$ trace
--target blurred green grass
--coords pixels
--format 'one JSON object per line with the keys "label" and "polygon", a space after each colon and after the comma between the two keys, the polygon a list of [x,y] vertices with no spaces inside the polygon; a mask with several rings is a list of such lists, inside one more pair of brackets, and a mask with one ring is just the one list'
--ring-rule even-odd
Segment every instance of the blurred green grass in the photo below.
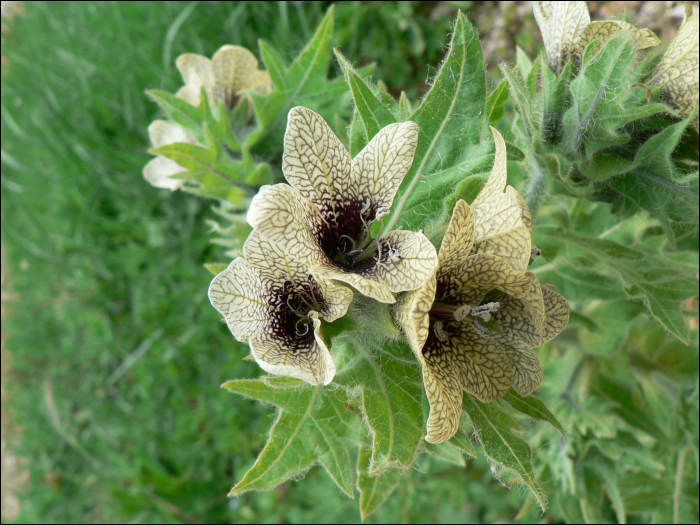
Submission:
{"label": "blurred green grass", "polygon": [[[175,90],[181,82],[173,61],[183,51],[210,55],[223,43],[239,44],[257,51],[257,37],[266,38],[291,59],[307,40],[329,3],[276,2],[44,3],[27,4],[25,14],[12,22],[1,51],[9,58],[2,79],[2,243],[8,252],[12,284],[19,297],[5,326],[14,360],[11,410],[22,431],[14,446],[33,476],[21,495],[24,509],[17,522],[359,522],[358,502],[346,499],[319,468],[311,470],[303,483],[289,483],[274,491],[227,500],[224,494],[254,461],[274,414],[273,409],[225,393],[218,386],[227,379],[259,375],[256,364],[243,360],[248,348],[236,343],[205,296],[210,277],[201,264],[222,259],[221,248],[211,244],[205,225],[212,203],[149,187],[140,174],[148,158],[147,124],[159,114],[143,93],[152,88]],[[453,6],[449,5],[440,20],[428,20],[429,2],[366,4],[354,2],[338,6],[336,42],[357,63],[379,62],[377,74],[394,91],[405,89],[415,96],[424,91],[428,64],[439,64]],[[471,463],[468,471],[442,466],[427,457],[370,522],[491,521],[516,513],[522,497],[499,489],[485,462]]]}

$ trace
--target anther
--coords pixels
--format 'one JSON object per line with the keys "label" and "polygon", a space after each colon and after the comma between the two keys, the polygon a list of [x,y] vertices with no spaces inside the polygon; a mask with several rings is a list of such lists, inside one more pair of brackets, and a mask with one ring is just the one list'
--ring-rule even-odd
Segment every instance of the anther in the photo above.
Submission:
{"label": "anther", "polygon": [[379,208],[378,208],[375,214],[375,220],[377,220],[386,215],[390,213],[390,208],[385,207],[381,207]]}
{"label": "anther", "polygon": [[293,282],[290,280],[288,280],[284,282],[283,289],[283,293],[288,293],[290,287],[293,286]]}
{"label": "anther", "polygon": [[388,252],[388,258],[390,262],[394,263],[399,262],[402,258],[397,249],[393,248],[390,248]]}
{"label": "anther", "polygon": [[497,312],[500,307],[500,302],[492,302],[477,307],[473,309],[470,313],[471,316],[483,318],[482,319],[487,322],[491,319],[491,313]]}
{"label": "anther", "polygon": [[467,317],[470,313],[471,311],[471,307],[469,304],[465,304],[456,309],[453,313],[454,316],[456,321],[461,321]]}
{"label": "anther", "polygon": [[447,338],[443,330],[443,323],[440,321],[436,321],[434,325],[434,330],[436,337],[442,342],[446,342]]}
{"label": "anther", "polygon": [[484,327],[476,321],[472,321],[472,325],[475,329],[481,336],[486,337],[490,336],[490,332]]}
{"label": "anther", "polygon": [[[301,318],[295,325],[295,332],[297,336],[298,337],[302,337],[308,334],[309,330],[309,324],[307,323],[305,318]],[[302,321],[303,322],[302,326],[306,329],[302,332],[300,332],[299,325]]]}

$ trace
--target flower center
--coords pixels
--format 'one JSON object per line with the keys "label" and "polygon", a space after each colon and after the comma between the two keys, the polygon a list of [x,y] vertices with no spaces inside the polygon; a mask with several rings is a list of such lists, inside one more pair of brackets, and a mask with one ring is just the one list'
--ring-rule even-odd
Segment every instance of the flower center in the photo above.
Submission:
{"label": "flower center", "polygon": [[320,312],[325,308],[326,304],[321,288],[310,274],[306,282],[301,282],[296,285],[290,280],[285,281],[282,292],[282,304],[287,307],[288,311],[286,318],[286,323],[289,334],[294,334],[296,338],[302,338],[310,334],[313,330],[313,322],[310,312]]}
{"label": "flower center", "polygon": [[361,226],[355,235],[338,231],[337,241],[334,246],[333,253],[326,253],[329,257],[342,266],[352,269],[364,262],[373,259],[381,260],[383,250],[387,250],[386,255],[393,260],[401,258],[397,251],[387,246],[383,246],[380,240],[381,234],[377,237],[372,237],[370,230],[371,224],[377,219],[385,215],[390,211],[386,208],[377,208],[373,200],[368,196],[359,212]]}
{"label": "flower center", "polygon": [[490,302],[479,306],[473,307],[468,304],[455,305],[437,301],[433,304],[429,313],[430,317],[433,322],[433,328],[435,335],[442,343],[449,340],[444,331],[444,326],[447,321],[468,322],[483,336],[490,335],[489,330],[481,324],[483,322],[488,323],[493,318],[491,314],[497,311],[500,307],[500,302]]}

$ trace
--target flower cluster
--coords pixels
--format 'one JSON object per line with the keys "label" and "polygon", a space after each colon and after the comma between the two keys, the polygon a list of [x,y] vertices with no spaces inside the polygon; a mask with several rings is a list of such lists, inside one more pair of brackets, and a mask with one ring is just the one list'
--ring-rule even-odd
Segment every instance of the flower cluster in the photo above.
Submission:
{"label": "flower cluster", "polygon": [[313,384],[329,384],[337,369],[321,334],[321,319],[331,322],[345,314],[354,294],[345,284],[380,303],[392,304],[393,314],[421,365],[430,407],[427,440],[442,443],[455,433],[460,422],[463,389],[486,402],[499,398],[513,386],[521,395],[529,395],[542,381],[542,368],[534,349],[557,335],[567,323],[570,308],[564,299],[547,285],[542,286],[527,268],[539,251],[532,243],[531,214],[522,196],[506,184],[506,149],[502,136],[492,127],[496,148],[494,168],[488,182],[471,207],[461,199],[457,204],[438,253],[423,233],[399,230],[383,233],[371,225],[388,214],[402,180],[412,165],[419,134],[418,126],[411,121],[385,126],[353,160],[322,117],[307,108],[297,107],[289,112],[282,168],[288,184],[264,186],[252,201],[247,220],[254,228],[244,247],[244,254],[213,279],[209,292],[212,304],[224,316],[236,339],[249,343],[255,360],[267,372],[299,378]]}
{"label": "flower cluster", "polygon": [[237,259],[212,281],[209,294],[213,305],[224,315],[233,334],[241,341],[249,341],[256,361],[269,372],[303,379],[314,384],[327,384],[333,379],[335,366],[320,333],[320,317],[330,322],[344,314],[353,296],[351,289],[332,283],[337,280],[350,285],[363,294],[383,303],[395,303],[394,293],[417,289],[424,284],[434,270],[437,260],[436,250],[422,232],[397,231],[372,234],[372,224],[389,213],[396,192],[412,164],[418,140],[418,126],[411,121],[390,125],[381,130],[353,160],[323,118],[307,108],[295,107],[289,113],[282,170],[288,183],[262,187],[251,204],[247,220],[255,229],[244,245],[244,258]]}
{"label": "flower cluster", "polygon": [[613,20],[591,22],[587,4],[583,1],[542,1],[533,3],[533,9],[536,20],[541,31],[546,50],[548,62],[552,70],[558,75],[571,57],[576,65],[580,65],[583,53],[588,45],[596,39],[603,43],[619,33],[629,33],[634,39],[637,49],[644,49],[656,46],[661,42],[649,28],[639,29],[626,22]]}
{"label": "flower cluster", "polygon": [[456,433],[460,423],[463,389],[483,401],[491,401],[502,396],[512,387],[522,395],[528,396],[542,381],[542,368],[534,348],[552,339],[567,325],[569,314],[569,304],[548,285],[541,286],[534,274],[525,271],[533,255],[540,253],[532,243],[532,230],[529,209],[523,198],[510,186],[506,188],[506,145],[499,133],[492,128],[496,145],[496,154],[493,171],[486,185],[471,207],[463,200],[458,201],[440,247],[438,264],[431,276],[421,288],[405,295],[395,308],[394,314],[422,367],[424,383],[430,407],[426,440],[435,443],[446,441]]}
{"label": "flower cluster", "polygon": [[[246,95],[246,91],[269,92],[273,88],[269,72],[258,70],[258,61],[249,50],[239,46],[224,45],[213,55],[212,59],[199,55],[190,53],[179,56],[176,63],[185,84],[174,96],[196,107],[200,107],[202,88],[206,92],[213,113],[217,115],[216,100],[222,101],[227,109],[233,109]],[[145,165],[143,172],[145,179],[155,187],[173,190],[177,190],[185,184],[186,180],[178,179],[176,175],[186,173],[187,169],[181,166],[177,162],[160,155]],[[177,143],[196,144],[196,140],[181,125],[168,121],[156,120],[149,127],[149,135],[154,148]]]}

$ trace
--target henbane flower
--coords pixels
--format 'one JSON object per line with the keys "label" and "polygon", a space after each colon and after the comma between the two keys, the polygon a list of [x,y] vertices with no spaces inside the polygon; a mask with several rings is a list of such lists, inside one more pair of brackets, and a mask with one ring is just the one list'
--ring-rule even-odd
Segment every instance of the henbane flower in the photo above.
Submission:
{"label": "henbane flower", "polygon": [[210,100],[217,99],[222,100],[230,110],[239,102],[239,92],[243,90],[253,90],[263,93],[267,92],[273,87],[269,72],[258,70],[258,60],[248,49],[238,46],[224,45],[213,55],[212,59],[199,55],[190,53],[179,56],[176,63],[185,84],[176,94],[177,97],[195,106],[199,106],[201,101],[201,89],[204,88]]}
{"label": "henbane flower", "polygon": [[[699,96],[699,86],[698,73],[700,38],[698,13],[694,14],[691,3],[687,1],[684,19],[677,35],[668,48],[649,83],[655,85],[666,84],[662,91],[662,96],[685,117],[690,116],[698,104]],[[699,132],[699,120],[698,115],[696,111],[692,124],[695,130]]]}
{"label": "henbane flower", "polygon": [[[541,287],[534,274],[517,270],[502,258],[490,253],[474,253],[476,223],[475,215],[467,203],[461,200],[456,205],[440,249],[437,268],[423,287],[404,296],[394,309],[394,315],[422,366],[424,383],[430,406],[426,439],[431,442],[442,442],[452,437],[459,427],[463,389],[483,401],[491,401],[505,394],[512,385],[521,395],[529,395],[542,381],[542,367],[533,347],[539,346],[557,335],[567,324],[569,312],[568,302],[547,285]],[[513,253],[519,249],[517,242],[509,251]],[[502,145],[497,140],[497,158]],[[524,255],[530,258],[530,249]]]}
{"label": "henbane flower", "polygon": [[336,366],[321,334],[321,317],[331,322],[345,314],[353,296],[349,288],[336,285],[308,271],[307,249],[298,242],[277,243],[267,240],[254,231],[244,244],[244,257],[235,259],[228,268],[214,278],[209,289],[209,297],[213,305],[224,317],[232,333],[238,340],[249,343],[254,357],[258,364],[269,373],[299,378],[312,384],[329,384],[336,373]]}
{"label": "henbane flower", "polygon": [[[178,179],[174,177],[181,173],[186,173],[187,169],[181,166],[177,162],[160,155],[147,163],[143,171],[144,177],[149,183],[155,187],[176,190],[183,186],[187,180]],[[151,123],[148,129],[150,138],[154,148],[157,148],[175,143],[181,143],[196,144],[195,139],[181,126],[172,122],[160,120],[156,120]]]}
{"label": "henbane flower", "polygon": [[382,236],[371,233],[372,223],[389,213],[395,194],[412,163],[418,139],[418,126],[412,122],[393,124],[382,129],[352,161],[349,153],[321,116],[306,108],[297,107],[290,110],[285,140],[283,171],[289,185],[264,186],[252,201],[247,222],[273,242],[289,243],[294,240],[310,248],[309,256],[316,274],[321,277],[342,281],[353,286],[363,294],[385,303],[395,303],[392,293],[416,289],[424,283],[437,263],[436,250],[422,232],[394,231]]}
{"label": "henbane flower", "polygon": [[551,69],[558,75],[571,56],[578,64],[585,50],[592,41],[598,39],[604,42],[620,32],[626,32],[633,35],[637,49],[644,49],[658,45],[660,41],[650,28],[639,29],[628,23],[616,20],[591,22],[587,4],[583,1],[541,1],[533,3],[534,15],[540,29],[547,53],[547,58]]}
{"label": "henbane flower", "polygon": [[505,142],[502,136],[495,128],[491,128],[495,144],[494,166],[487,182],[471,206],[475,221],[473,253],[489,253],[500,257],[516,270],[525,272],[531,261],[531,255],[540,251],[532,247],[532,225],[529,207],[523,197],[512,187],[507,185],[507,156]]}

